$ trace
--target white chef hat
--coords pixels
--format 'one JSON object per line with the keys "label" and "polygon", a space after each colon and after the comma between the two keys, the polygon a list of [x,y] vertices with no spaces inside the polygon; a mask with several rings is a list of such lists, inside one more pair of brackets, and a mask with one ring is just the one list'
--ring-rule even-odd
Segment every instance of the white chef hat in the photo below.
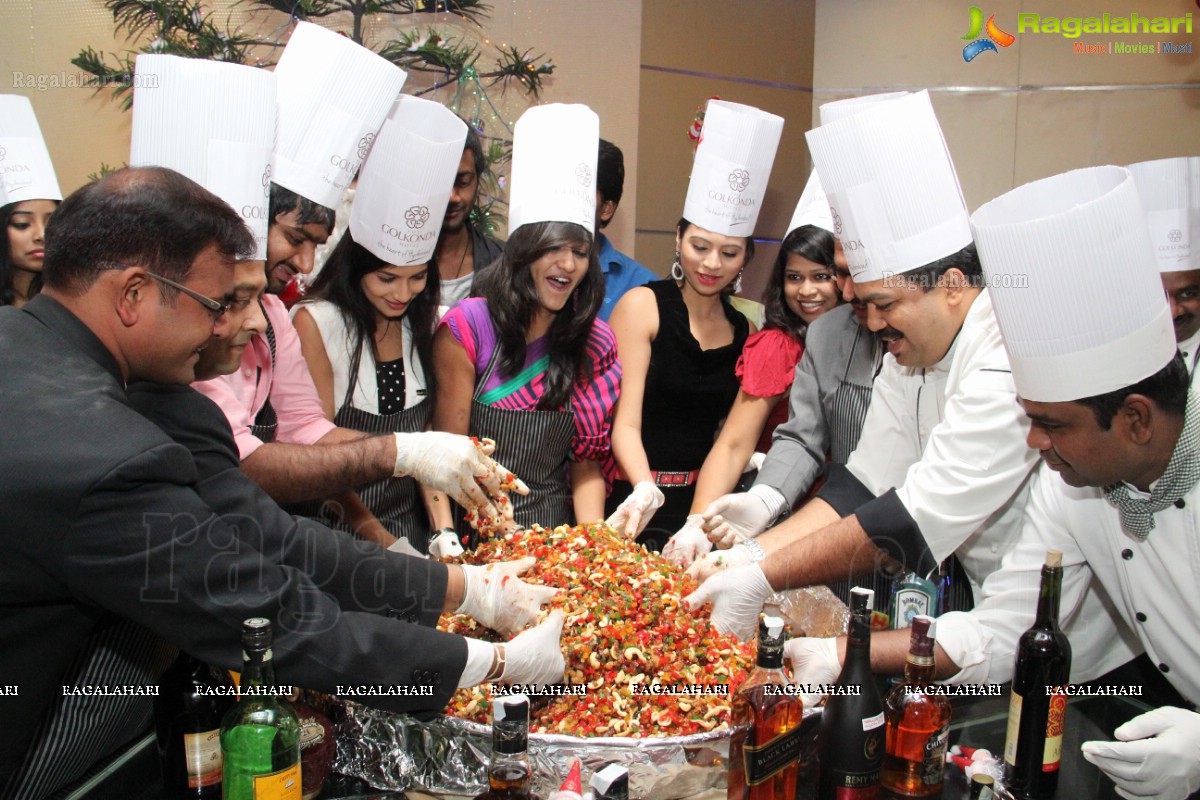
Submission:
{"label": "white chef hat", "polygon": [[434,252],[467,135],[467,125],[442,104],[402,94],[391,115],[385,120],[362,168],[349,221],[349,228],[355,242],[393,266],[409,266],[427,263]]}
{"label": "white chef hat", "polygon": [[1128,168],[1133,175],[1143,206],[1146,210],[1148,225],[1160,272],[1190,271],[1200,269],[1200,157],[1178,157],[1130,164]]}
{"label": "white chef hat", "polygon": [[683,215],[691,223],[718,234],[748,237],[753,235],[784,124],[783,118],[750,106],[711,99],[707,104],[700,141],[695,154]]}
{"label": "white chef hat", "polygon": [[521,116],[514,127],[509,206],[509,234],[525,224],[547,221],[570,222],[584,226],[591,233],[594,229],[596,193],[595,177],[599,143],[599,118],[589,107],[578,104],[549,104],[530,108]]}
{"label": "white chef hat", "polygon": [[842,244],[853,279],[862,284],[921,267],[960,250],[971,242],[967,210],[948,149],[926,90],[871,105],[858,112],[807,132],[810,152],[829,198],[835,231]]}
{"label": "white chef hat", "polygon": [[21,95],[0,95],[0,206],[34,199],[61,200],[62,196],[54,169],[30,100]]}
{"label": "white chef hat", "polygon": [[[803,191],[787,230],[788,233],[803,225],[813,225],[833,233],[834,229],[827,196],[821,183],[816,169],[814,167]],[[828,124],[859,112],[874,104],[906,96],[908,92],[888,92],[846,99],[822,104],[819,108],[821,124]]]}
{"label": "white chef hat", "polygon": [[1162,369],[1175,355],[1176,343],[1171,314],[1159,278],[1143,208],[1131,173],[1122,167],[1106,166],[1077,170],[1023,185],[981,206],[971,218],[971,225],[1010,362],[1016,387],[1022,397],[1039,402],[1073,401],[1128,387]]}
{"label": "white chef hat", "polygon": [[273,160],[274,182],[322,206],[335,209],[362,163],[377,132],[403,87],[407,73],[378,55],[347,38],[315,24],[300,22],[291,36],[274,72],[278,82],[278,124]]}
{"label": "white chef hat", "polygon": [[136,86],[132,114],[130,166],[164,166],[187,176],[221,198],[240,214],[256,239],[256,259],[265,259],[268,227],[271,149],[275,132],[276,77],[266,70],[235,64],[157,54],[138,55],[135,66]]}

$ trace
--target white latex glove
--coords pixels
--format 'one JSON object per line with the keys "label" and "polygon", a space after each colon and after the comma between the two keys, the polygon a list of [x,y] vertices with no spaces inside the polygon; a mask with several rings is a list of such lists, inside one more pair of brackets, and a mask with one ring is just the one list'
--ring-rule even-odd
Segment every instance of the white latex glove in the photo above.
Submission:
{"label": "white latex glove", "polygon": [[719,572],[704,582],[696,591],[684,598],[684,603],[693,611],[707,602],[713,602],[711,621],[718,631],[733,635],[745,642],[756,635],[759,617],[764,604],[775,593],[758,563]]}
{"label": "white latex glove", "polygon": [[562,653],[560,642],[565,616],[561,611],[555,611],[541,624],[520,634],[505,645],[506,665],[499,681],[506,684],[529,684],[541,686],[563,683],[565,678],[565,660]]}
{"label": "white latex glove", "polygon": [[[838,659],[836,639],[826,638],[796,637],[787,641],[784,646],[784,653],[791,666],[793,684],[808,687],[815,687],[822,684],[827,685],[835,683],[841,671],[841,665]],[[806,708],[815,706],[821,700],[822,692],[802,692],[800,696]]]}
{"label": "white latex glove", "polygon": [[702,514],[704,529],[710,539],[718,548],[725,549],[745,539],[756,537],[766,529],[773,515],[763,499],[749,491],[724,495],[710,503]]}
{"label": "white latex glove", "polygon": [[701,556],[711,550],[712,544],[702,529],[700,515],[689,515],[683,527],[670,538],[662,551],[662,556],[669,561],[682,568],[686,568]]}
{"label": "white latex glove", "polygon": [[1125,798],[1157,798],[1161,800],[1182,800],[1200,788],[1200,714],[1177,707],[1161,707],[1138,716],[1116,729],[1116,742],[1094,741],[1084,742],[1081,748],[1084,757],[1099,768],[1115,782],[1117,794]]}
{"label": "white latex glove", "polygon": [[759,560],[745,544],[739,544],[726,550],[716,550],[708,553],[693,563],[687,570],[687,574],[694,578],[699,583],[703,583],[710,577],[718,572],[729,568],[748,565],[754,563]]}
{"label": "white latex glove", "polygon": [[535,621],[541,607],[557,594],[558,589],[524,582],[518,576],[527,571],[536,563],[536,559],[531,556],[516,561],[498,562],[484,566],[462,565],[465,587],[463,602],[456,612],[466,614],[485,626],[508,635],[521,631],[529,624]]}
{"label": "white latex glove", "polygon": [[606,520],[606,524],[623,534],[629,539],[633,539],[643,531],[653,516],[655,511],[663,505],[665,498],[662,492],[651,481],[640,481],[634,486],[630,495],[625,498],[611,516]]}
{"label": "white latex glove", "polygon": [[430,556],[436,560],[454,559],[462,555],[464,551],[456,531],[448,529],[443,529],[430,540],[427,548]]}
{"label": "white latex glove", "polygon": [[[502,485],[511,473],[490,457],[496,445],[487,439],[477,444],[468,437],[449,433],[448,432],[395,433],[397,455],[394,472],[395,477],[410,476],[429,488],[446,493],[469,512],[474,512],[479,518],[504,519],[511,520],[513,516],[512,506]],[[528,487],[516,478],[512,488],[520,494],[528,494]]]}

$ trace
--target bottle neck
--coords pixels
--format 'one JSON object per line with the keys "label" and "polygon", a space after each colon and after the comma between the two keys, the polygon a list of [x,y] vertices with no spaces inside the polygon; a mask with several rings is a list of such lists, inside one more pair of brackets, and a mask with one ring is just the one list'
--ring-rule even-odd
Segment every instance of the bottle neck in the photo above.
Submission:
{"label": "bottle neck", "polygon": [[869,657],[871,626],[871,611],[855,613],[851,618],[848,625],[847,658],[849,658],[852,650],[856,653],[865,652]]}
{"label": "bottle neck", "polygon": [[1059,626],[1059,612],[1062,576],[1062,567],[1043,566],[1041,585],[1035,626],[1042,628],[1057,630]]}
{"label": "bottle neck", "polygon": [[271,650],[264,651],[249,651],[244,653],[243,668],[241,679],[241,685],[247,687],[272,687],[276,686]]}
{"label": "bottle neck", "polygon": [[781,670],[783,667],[783,652],[782,648],[766,648],[760,647],[756,659],[756,665],[759,669],[766,670]]}
{"label": "bottle neck", "polygon": [[934,659],[929,656],[919,655],[909,652],[904,669],[905,682],[922,684],[931,682],[934,677]]}

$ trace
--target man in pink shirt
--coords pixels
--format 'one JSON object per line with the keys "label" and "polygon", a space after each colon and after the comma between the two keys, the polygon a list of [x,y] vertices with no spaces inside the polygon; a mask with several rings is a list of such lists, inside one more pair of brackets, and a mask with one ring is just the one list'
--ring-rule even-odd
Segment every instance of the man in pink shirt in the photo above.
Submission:
{"label": "man in pink shirt", "polygon": [[230,423],[244,471],[281,505],[329,498],[341,506],[344,521],[361,536],[387,547],[406,548],[375,518],[353,491],[353,487],[405,472],[396,466],[400,439],[414,434],[372,435],[336,426],[326,418],[302,353],[299,338],[284,305],[278,296],[296,274],[308,274],[313,268],[315,247],[326,240],[333,225],[335,212],[276,184],[271,184],[265,294],[259,297],[266,321],[257,335],[211,343],[201,356],[208,361],[228,361],[234,372],[193,385],[219,405]]}

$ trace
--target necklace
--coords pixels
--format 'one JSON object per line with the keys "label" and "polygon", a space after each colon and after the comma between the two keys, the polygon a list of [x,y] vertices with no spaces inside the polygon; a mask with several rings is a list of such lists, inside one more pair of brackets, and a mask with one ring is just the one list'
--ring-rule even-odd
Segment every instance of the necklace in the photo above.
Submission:
{"label": "necklace", "polygon": [[468,240],[467,246],[463,248],[463,253],[453,279],[458,279],[461,275],[463,267],[467,256],[471,250],[470,242]]}

